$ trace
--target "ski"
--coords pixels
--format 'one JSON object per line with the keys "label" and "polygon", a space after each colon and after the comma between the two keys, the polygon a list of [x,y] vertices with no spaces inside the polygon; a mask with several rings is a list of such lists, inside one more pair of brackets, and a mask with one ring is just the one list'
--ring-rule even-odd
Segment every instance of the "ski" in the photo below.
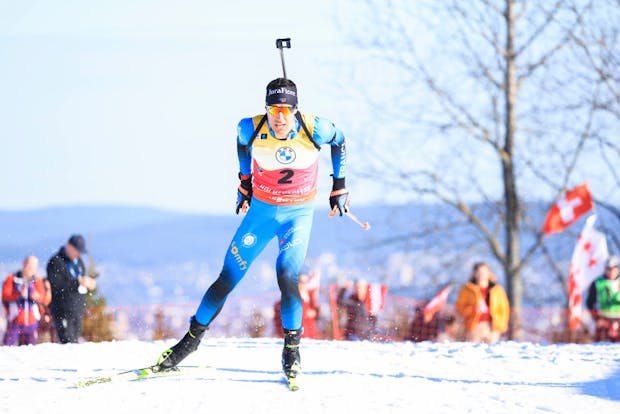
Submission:
{"label": "ski", "polygon": [[206,366],[179,366],[168,370],[162,371],[158,371],[159,365],[153,365],[147,367],[125,371],[95,378],[77,381],[74,383],[76,387],[83,388],[98,384],[118,382],[126,382],[142,380],[148,378],[178,376],[190,373],[200,373],[213,368]]}
{"label": "ski", "polygon": [[[131,382],[163,377],[189,376],[202,374],[206,372],[210,372],[215,369],[210,366],[193,366],[181,365],[169,370],[162,371],[158,371],[158,365],[153,365],[147,367],[129,370],[121,372],[113,373],[99,377],[79,380],[74,382],[75,387],[80,388],[86,388],[98,384]],[[284,380],[287,386],[290,391],[297,391],[300,389],[299,382],[301,372],[294,370],[288,376],[283,373]]]}

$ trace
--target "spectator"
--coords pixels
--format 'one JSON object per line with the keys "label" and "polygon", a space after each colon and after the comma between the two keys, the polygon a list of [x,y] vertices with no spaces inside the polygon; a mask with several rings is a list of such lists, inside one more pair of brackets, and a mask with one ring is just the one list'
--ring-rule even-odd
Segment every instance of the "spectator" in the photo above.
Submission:
{"label": "spectator", "polygon": [[80,335],[81,322],[85,312],[87,292],[96,289],[96,280],[85,274],[85,267],[80,255],[87,253],[84,237],[76,234],[71,236],[68,241],[49,261],[47,265],[47,274],[52,290],[52,301],[50,305],[50,309],[60,343],[77,343]]}
{"label": "spectator", "polygon": [[51,291],[51,287],[48,278],[43,279],[45,290],[46,297],[47,299],[45,305],[40,305],[39,307],[41,311],[41,320],[39,321],[38,338],[38,343],[51,342],[55,342],[55,328],[52,319],[51,313],[49,309],[49,305],[51,301],[52,296]]}
{"label": "spectator", "polygon": [[468,283],[463,286],[458,295],[455,308],[463,320],[467,340],[476,342],[493,343],[497,342],[502,334],[507,330],[510,310],[510,306],[505,291],[496,281],[495,276],[491,273],[489,265],[481,262],[474,265],[472,275]]}
{"label": "spectator", "polygon": [[438,311],[433,313],[423,312],[428,302],[424,301],[416,305],[414,318],[410,326],[409,332],[407,336],[407,339],[414,342],[431,341],[435,340],[439,331],[439,325],[440,319]]}
{"label": "spectator", "polygon": [[319,316],[320,308],[319,309],[318,289],[309,289],[310,276],[306,273],[299,273],[299,290],[302,301],[302,320],[303,332],[302,337],[315,339],[319,338],[316,322]]}
{"label": "spectator", "polygon": [[46,292],[43,279],[36,273],[39,262],[36,256],[28,256],[23,263],[22,269],[14,274],[9,274],[3,285],[2,294],[2,300],[7,318],[7,328],[3,343],[10,346],[25,345],[33,345],[37,343],[39,321],[41,317],[41,307],[48,304],[51,298]]}
{"label": "spectator", "polygon": [[620,342],[620,284],[619,273],[620,259],[616,256],[610,256],[607,261],[605,270],[603,275],[598,278],[590,285],[586,301],[586,305],[596,323],[596,327],[594,341]]}
{"label": "spectator", "polygon": [[458,341],[460,336],[459,332],[460,330],[460,325],[458,320],[456,316],[452,313],[448,313],[441,318],[443,327],[438,335],[436,339],[437,342],[451,342]]}
{"label": "spectator", "polygon": [[[300,272],[299,277],[299,289],[302,302],[302,324],[303,330],[302,337],[316,339],[319,337],[318,331],[316,326],[316,322],[319,316],[318,289],[309,289],[308,285],[309,285],[310,278],[307,273]],[[280,305],[281,301],[277,301],[274,306],[274,317],[273,322],[275,335],[282,337],[282,327],[280,309]]]}
{"label": "spectator", "polygon": [[[347,321],[345,329],[345,339],[350,340],[370,340],[374,338],[376,331],[377,317],[368,313],[367,303],[368,283],[363,279],[356,282],[357,283],[350,282],[340,289],[337,298],[338,306],[344,307],[346,313]],[[349,296],[345,298],[345,294],[352,288],[355,288]]]}

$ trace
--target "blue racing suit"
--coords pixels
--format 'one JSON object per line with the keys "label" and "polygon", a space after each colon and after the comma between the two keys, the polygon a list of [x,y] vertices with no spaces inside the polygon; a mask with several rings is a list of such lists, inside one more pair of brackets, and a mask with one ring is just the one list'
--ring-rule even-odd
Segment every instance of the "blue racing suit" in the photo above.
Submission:
{"label": "blue racing suit", "polygon": [[204,325],[209,325],[221,310],[228,295],[245,275],[254,260],[274,237],[278,238],[279,252],[276,263],[277,280],[281,293],[281,316],[283,328],[289,330],[301,329],[302,305],[298,287],[298,272],[305,259],[313,220],[313,201],[317,191],[318,165],[318,152],[322,144],[330,144],[334,178],[344,178],[346,161],[345,140],[343,133],[329,120],[309,115],[300,115],[307,129],[304,129],[297,118],[288,139],[277,139],[262,114],[250,118],[243,118],[238,125],[237,145],[241,176],[252,176],[252,197],[251,206],[236,232],[226,253],[222,270],[218,278],[206,291],[195,315],[196,321]]}

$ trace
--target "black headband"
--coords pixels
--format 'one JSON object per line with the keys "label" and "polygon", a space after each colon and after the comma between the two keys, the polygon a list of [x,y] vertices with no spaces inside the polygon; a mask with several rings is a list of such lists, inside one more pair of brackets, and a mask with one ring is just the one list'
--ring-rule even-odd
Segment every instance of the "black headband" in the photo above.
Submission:
{"label": "black headband", "polygon": [[297,106],[297,93],[296,88],[284,87],[276,87],[278,88],[267,89],[266,98],[266,105],[284,104],[293,106]]}

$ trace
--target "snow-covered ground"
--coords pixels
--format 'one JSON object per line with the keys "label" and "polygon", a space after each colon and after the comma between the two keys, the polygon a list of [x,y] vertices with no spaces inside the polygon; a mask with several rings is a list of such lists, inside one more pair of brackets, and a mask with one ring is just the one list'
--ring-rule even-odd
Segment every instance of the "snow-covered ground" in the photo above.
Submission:
{"label": "snow-covered ground", "polygon": [[392,413],[620,413],[620,345],[608,344],[584,345],[542,345],[506,341],[492,346],[467,343],[381,343],[303,340],[302,345],[302,364],[304,371],[302,390],[290,392],[281,380],[280,367],[281,339],[206,339],[184,363],[215,367],[194,376],[155,378],[132,382],[99,384],[86,388],[75,388],[74,381],[148,365],[154,362],[160,352],[175,341],[127,341],[65,345],[43,344],[37,346],[0,348],[0,413],[146,412],[151,413],[172,413],[191,412],[214,413]]}

